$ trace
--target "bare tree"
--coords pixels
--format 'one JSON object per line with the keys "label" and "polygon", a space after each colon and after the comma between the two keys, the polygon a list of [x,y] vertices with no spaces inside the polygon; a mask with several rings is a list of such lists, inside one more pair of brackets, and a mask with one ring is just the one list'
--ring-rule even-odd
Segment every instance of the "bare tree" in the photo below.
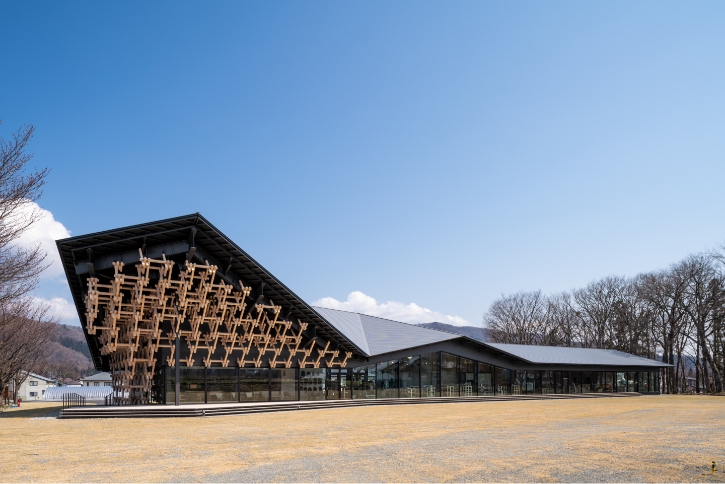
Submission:
{"label": "bare tree", "polygon": [[22,383],[22,375],[36,368],[42,356],[42,351],[54,328],[47,306],[37,304],[29,295],[37,286],[41,272],[46,268],[45,259],[46,255],[39,244],[28,249],[17,244],[20,237],[39,220],[41,214],[34,203],[41,196],[48,170],[28,170],[27,166],[32,157],[26,150],[34,131],[33,126],[24,126],[7,140],[0,138],[0,392],[11,378]]}
{"label": "bare tree", "polygon": [[547,323],[547,302],[540,291],[534,292],[521,292],[511,295],[504,295],[493,303],[483,319],[484,325],[488,330],[493,342],[519,344],[550,344],[551,329]]}

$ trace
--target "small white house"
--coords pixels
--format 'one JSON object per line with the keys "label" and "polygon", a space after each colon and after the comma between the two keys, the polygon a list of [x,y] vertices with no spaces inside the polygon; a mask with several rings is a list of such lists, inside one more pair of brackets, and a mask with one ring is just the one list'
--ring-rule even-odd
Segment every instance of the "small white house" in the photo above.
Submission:
{"label": "small white house", "polygon": [[83,378],[80,381],[82,386],[112,386],[112,380],[111,375],[107,372],[102,372]]}
{"label": "small white house", "polygon": [[22,401],[41,400],[46,391],[47,388],[56,386],[56,381],[33,373],[29,372],[27,377],[18,389],[17,395]]}

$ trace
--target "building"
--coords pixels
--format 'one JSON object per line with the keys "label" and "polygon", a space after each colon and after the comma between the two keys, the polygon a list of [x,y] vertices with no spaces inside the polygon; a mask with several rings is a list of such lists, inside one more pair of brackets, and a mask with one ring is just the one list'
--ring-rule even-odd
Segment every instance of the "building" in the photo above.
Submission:
{"label": "building", "polygon": [[81,382],[74,380],[70,378],[64,378],[61,383],[62,383],[62,386],[69,387],[78,387],[82,386]]}
{"label": "building", "polygon": [[110,373],[106,372],[99,372],[99,373],[83,378],[81,378],[80,382],[81,386],[112,386],[112,379]]}
{"label": "building", "polygon": [[250,401],[446,397],[505,394],[604,392],[629,392],[656,393],[659,389],[659,372],[666,364],[616,351],[484,343],[467,337],[359,314],[311,307],[199,214],[180,217],[56,241],[96,369],[110,373],[116,400],[123,403],[202,403]]}
{"label": "building", "polygon": [[27,377],[23,383],[18,388],[17,397],[24,401],[41,400],[46,392],[47,389],[56,386],[55,380],[30,372],[29,372]]}

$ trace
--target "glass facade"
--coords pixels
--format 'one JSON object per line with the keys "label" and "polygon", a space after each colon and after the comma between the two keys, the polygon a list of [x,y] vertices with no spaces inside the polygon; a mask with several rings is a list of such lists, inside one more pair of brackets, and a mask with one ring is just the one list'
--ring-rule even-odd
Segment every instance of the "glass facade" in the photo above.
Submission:
{"label": "glass facade", "polygon": [[[311,401],[350,399],[444,397],[498,395],[511,395],[626,392],[650,393],[659,391],[660,382],[659,371],[644,372],[525,370],[512,370],[487,364],[444,352],[435,352],[351,368],[331,368],[273,369],[181,367],[180,404],[243,402],[284,401],[302,400]],[[173,403],[175,399],[175,368],[164,366],[158,377],[158,400]]]}
{"label": "glass facade", "polygon": [[376,368],[376,364],[369,365],[355,368],[352,369],[352,398],[357,399],[367,399],[376,398],[375,374]]}
{"label": "glass facade", "polygon": [[446,397],[457,397],[459,393],[458,357],[447,353],[441,352],[440,359],[440,374],[441,396]]}
{"label": "glass facade", "polygon": [[511,370],[506,369],[497,367],[495,369],[495,390],[497,395],[507,395],[511,393]]}
{"label": "glass facade", "polygon": [[490,395],[494,394],[494,377],[493,379],[494,367],[483,363],[478,363],[478,395]]}
{"label": "glass facade", "polygon": [[400,398],[416,398],[420,397],[420,356],[412,356],[398,360],[399,388]]}
{"label": "glass facade", "polygon": [[398,396],[397,360],[390,361],[382,362],[377,364],[376,380],[377,382],[377,394],[376,398],[397,398]]}
{"label": "glass facade", "polygon": [[209,368],[206,372],[206,385],[207,403],[238,402],[237,374],[237,368]]}
{"label": "glass facade", "polygon": [[440,353],[435,352],[433,353],[425,354],[421,356],[421,387],[422,397],[440,397],[439,364]]}
{"label": "glass facade", "polygon": [[554,378],[562,372],[546,371],[541,371],[541,386],[542,394],[565,393],[562,391],[556,391],[560,389],[556,384],[561,380]]}
{"label": "glass facade", "polygon": [[299,369],[300,377],[299,381],[300,391],[300,400],[308,400],[312,401],[319,400],[324,400],[328,397],[326,392],[327,384],[326,369]]}
{"label": "glass facade", "polygon": [[239,370],[240,401],[244,402],[253,401],[268,401],[270,397],[269,390],[269,369],[243,369]]}
{"label": "glass facade", "polygon": [[297,375],[297,369],[270,369],[270,400],[275,401],[298,400]]}

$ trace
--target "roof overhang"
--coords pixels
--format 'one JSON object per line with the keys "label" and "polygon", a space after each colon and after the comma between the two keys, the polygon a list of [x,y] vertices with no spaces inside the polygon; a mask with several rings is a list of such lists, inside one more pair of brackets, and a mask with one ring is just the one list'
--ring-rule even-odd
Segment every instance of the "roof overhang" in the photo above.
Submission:
{"label": "roof overhang", "polygon": [[58,240],[57,245],[71,292],[91,353],[95,368],[100,371],[109,371],[107,357],[101,355],[98,336],[88,334],[85,322],[85,309],[84,296],[87,291],[87,278],[92,276],[110,279],[113,269],[113,262],[119,261],[128,264],[138,263],[142,255],[151,258],[177,258],[203,263],[207,261],[219,268],[217,273],[224,281],[238,289],[243,285],[252,288],[250,298],[254,301],[262,296],[273,300],[275,304],[281,306],[288,317],[297,318],[308,323],[308,331],[312,331],[318,336],[334,343],[342,350],[352,351],[359,354],[364,352],[344,336],[280,281],[202,216],[198,213],[184,216]]}

